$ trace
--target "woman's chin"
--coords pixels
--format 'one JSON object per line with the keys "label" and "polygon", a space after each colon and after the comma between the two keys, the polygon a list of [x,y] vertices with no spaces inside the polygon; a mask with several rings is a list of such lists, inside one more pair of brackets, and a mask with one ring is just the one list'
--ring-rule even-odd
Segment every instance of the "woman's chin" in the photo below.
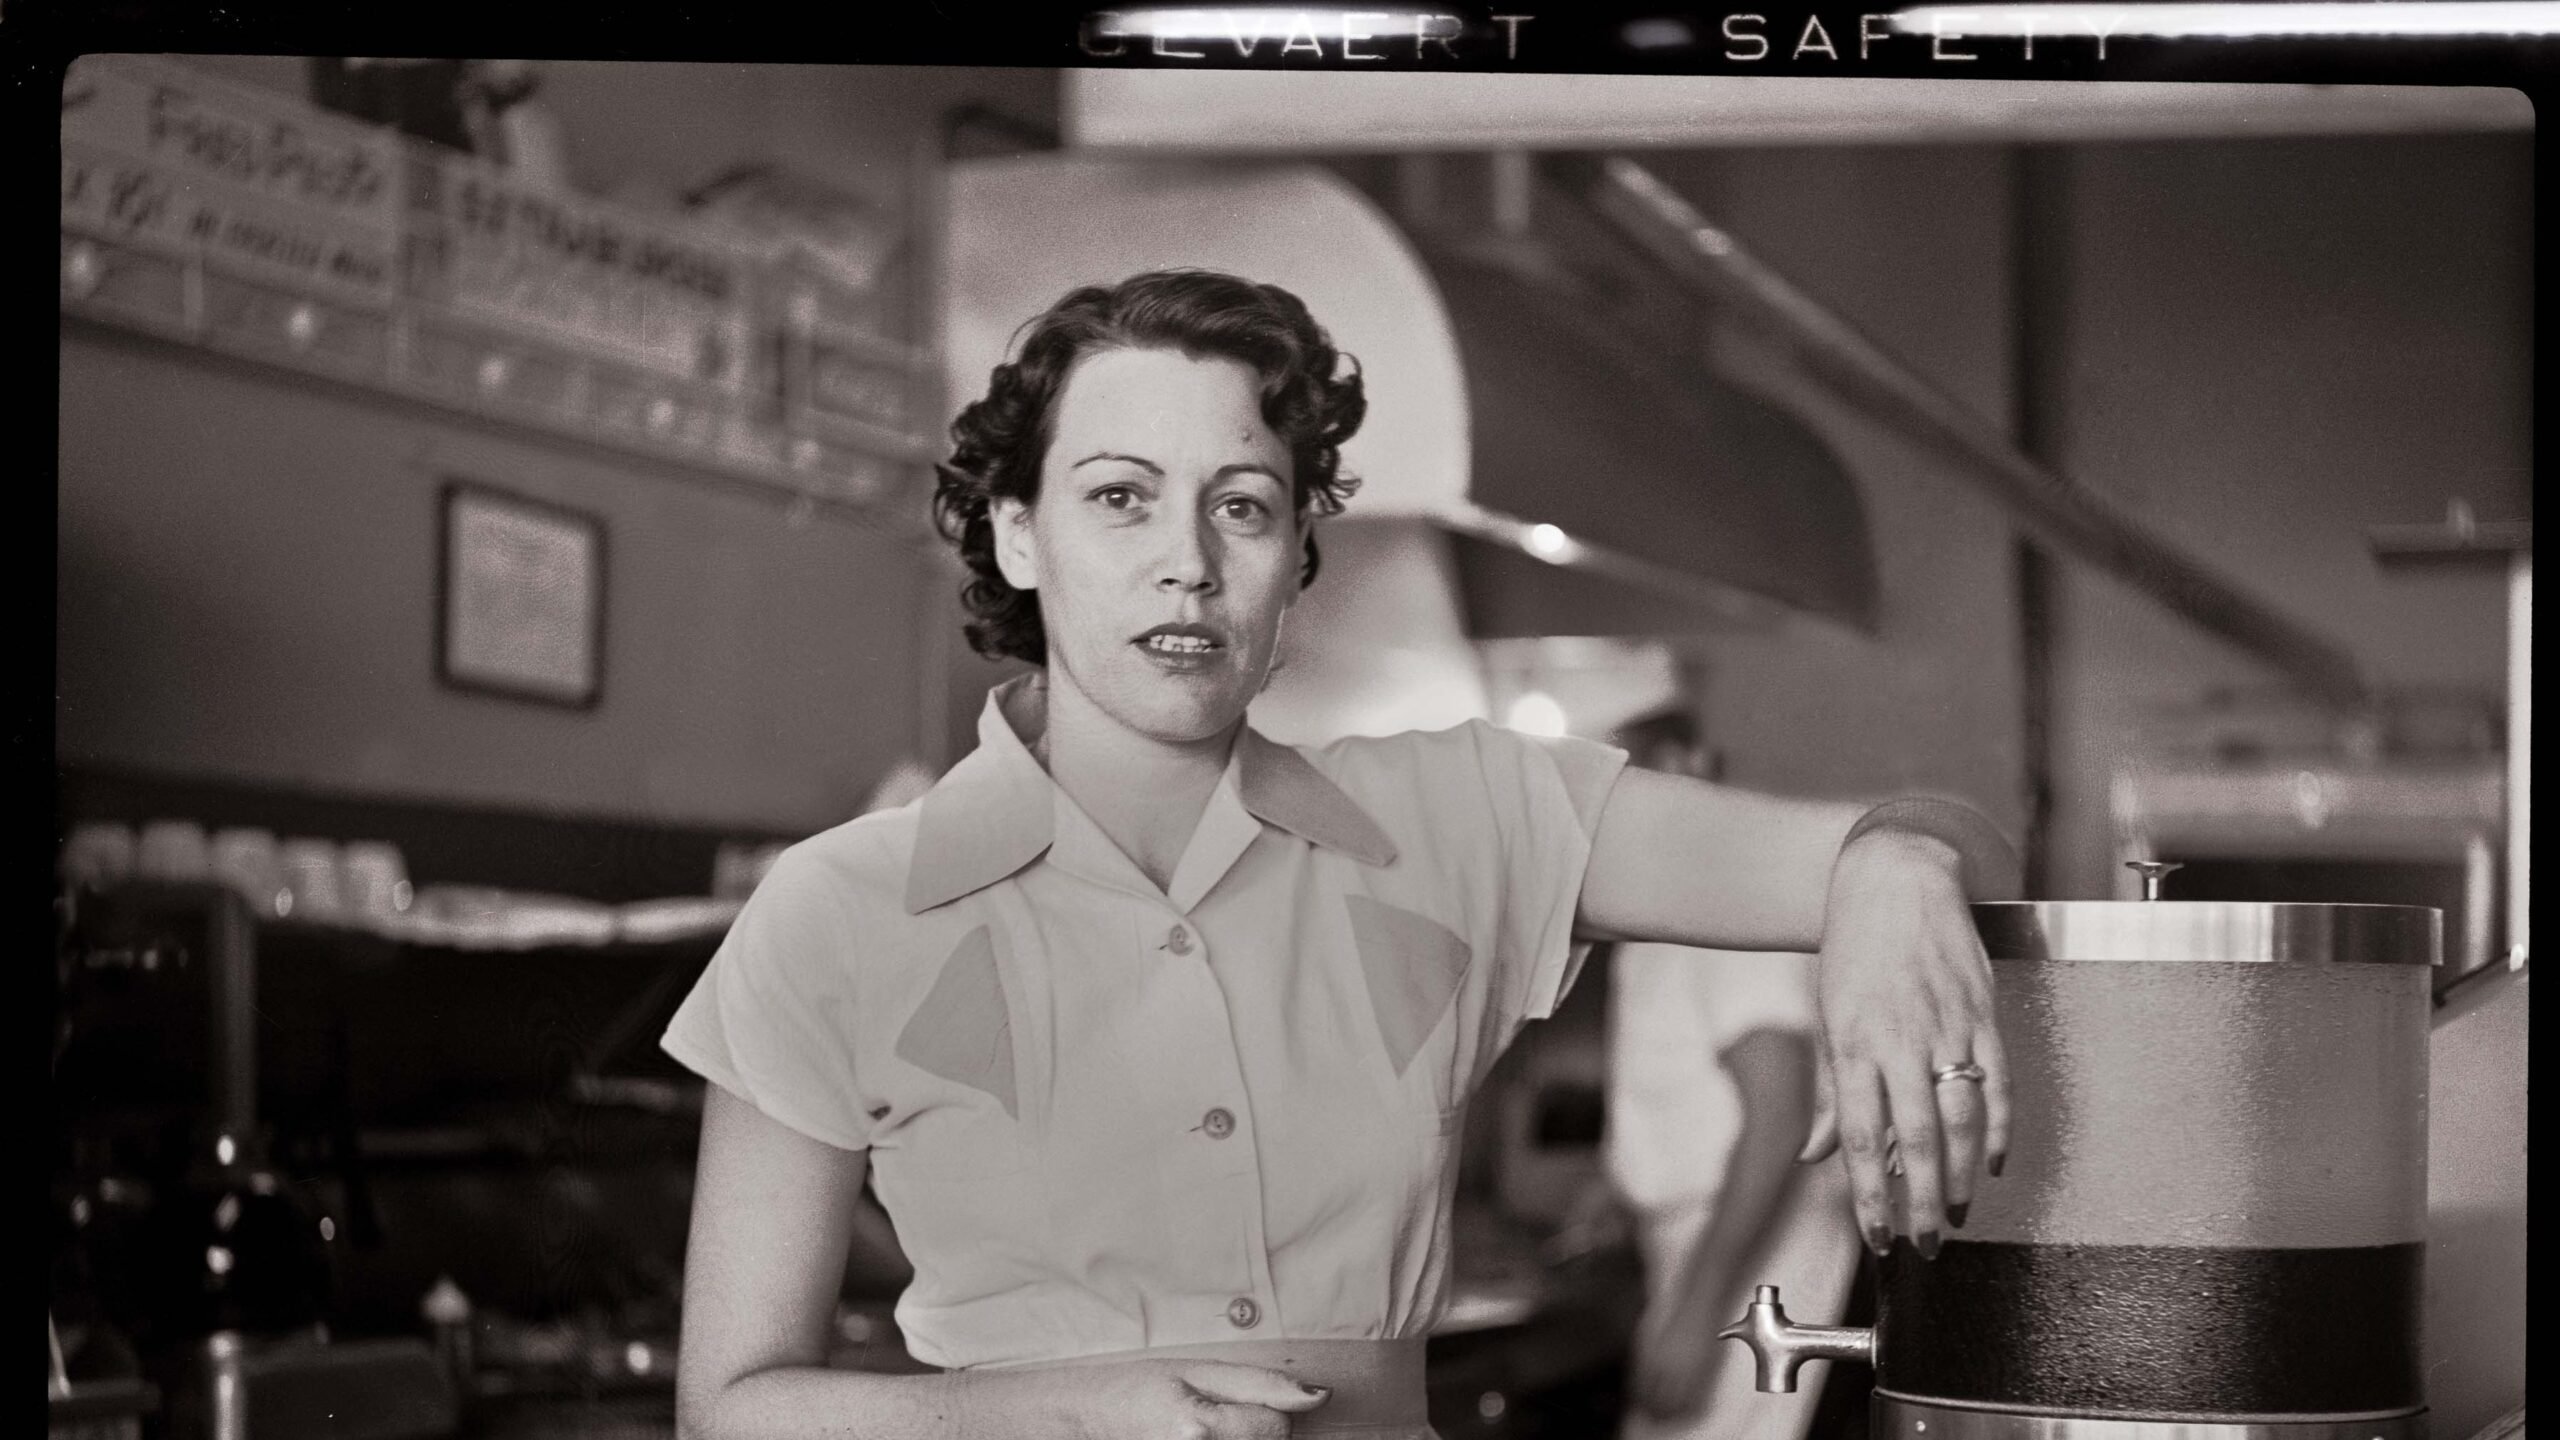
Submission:
{"label": "woman's chin", "polygon": [[1071,688],[1084,697],[1083,703],[1126,730],[1162,744],[1187,746],[1225,736],[1242,717],[1260,685],[1247,679],[1256,667],[1251,663],[1237,663],[1226,655],[1168,663],[1131,649],[1131,653],[1051,657],[1051,685]]}
{"label": "woman's chin", "polygon": [[1228,731],[1243,715],[1253,693],[1230,666],[1166,672],[1144,664],[1145,673],[1128,676],[1113,708],[1128,727],[1163,743],[1182,744],[1214,739]]}
{"label": "woman's chin", "polygon": [[1241,696],[1231,698],[1223,693],[1217,696],[1202,695],[1187,703],[1172,699],[1158,700],[1131,717],[1132,728],[1161,743],[1178,745],[1202,743],[1223,736],[1246,712]]}

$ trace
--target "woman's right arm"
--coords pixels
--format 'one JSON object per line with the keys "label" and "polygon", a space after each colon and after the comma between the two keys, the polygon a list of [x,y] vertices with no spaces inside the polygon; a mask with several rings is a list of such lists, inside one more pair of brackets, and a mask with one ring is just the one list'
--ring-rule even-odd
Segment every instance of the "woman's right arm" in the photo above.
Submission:
{"label": "woman's right arm", "polygon": [[1162,1361],[1044,1371],[1002,1371],[893,1376],[827,1369],[824,1361],[867,1158],[801,1135],[715,1084],[708,1086],[686,1263],[677,1391],[678,1430],[686,1440],[799,1440],[922,1440],[999,1435],[1032,1440],[1152,1440],[1261,1440],[1287,1436],[1288,1413],[1312,1409],[1324,1399],[1274,1371],[1219,1363]]}

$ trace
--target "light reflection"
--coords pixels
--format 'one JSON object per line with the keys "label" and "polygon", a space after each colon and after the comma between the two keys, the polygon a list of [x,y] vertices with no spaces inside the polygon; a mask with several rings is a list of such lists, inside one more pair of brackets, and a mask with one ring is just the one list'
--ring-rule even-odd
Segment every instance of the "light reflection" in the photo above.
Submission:
{"label": "light reflection", "polygon": [[1506,727],[1526,734],[1553,737],[1567,735],[1569,727],[1567,715],[1560,703],[1544,691],[1531,691],[1515,699],[1506,711],[1504,722]]}
{"label": "light reflection", "polygon": [[1632,20],[1621,28],[1621,41],[1631,48],[1639,50],[1686,49],[1696,43],[1696,35],[1687,22],[1670,16]]}
{"label": "light reflection", "polygon": [[2284,3],[2007,4],[1922,6],[1894,13],[1890,24],[1902,33],[1978,37],[2234,38],[2560,35],[2560,5],[2545,0],[2288,0]]}

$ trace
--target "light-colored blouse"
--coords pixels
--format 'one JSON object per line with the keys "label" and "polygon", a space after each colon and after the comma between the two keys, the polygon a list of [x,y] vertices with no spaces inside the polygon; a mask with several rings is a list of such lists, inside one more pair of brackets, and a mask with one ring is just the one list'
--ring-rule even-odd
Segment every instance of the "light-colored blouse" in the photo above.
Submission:
{"label": "light-colored blouse", "polygon": [[915,1357],[945,1367],[996,1365],[1229,1340],[1418,1338],[1447,1303],[1456,1134],[1467,1099],[1522,1024],[1554,1010],[1583,955],[1571,934],[1592,834],[1625,755],[1589,741],[1535,739],[1482,723],[1298,749],[1241,730],[1229,766],[1165,887],[1150,882],[1033,759],[1046,694],[1026,676],[989,696],[977,748],[916,804],[855,819],[790,848],[761,884],[662,1041],[675,1058],[779,1122],[829,1145],[868,1152],[876,1188],[916,1272],[896,1315]]}

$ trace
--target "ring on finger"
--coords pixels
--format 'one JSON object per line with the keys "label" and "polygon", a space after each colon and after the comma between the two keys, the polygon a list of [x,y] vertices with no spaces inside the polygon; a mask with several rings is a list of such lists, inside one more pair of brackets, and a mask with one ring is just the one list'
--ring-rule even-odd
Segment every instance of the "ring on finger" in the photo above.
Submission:
{"label": "ring on finger", "polygon": [[1982,1085],[1987,1079],[1987,1071],[1979,1064],[1971,1060],[1965,1060],[1936,1067],[1932,1072],[1933,1081],[1939,1084],[1962,1081]]}

